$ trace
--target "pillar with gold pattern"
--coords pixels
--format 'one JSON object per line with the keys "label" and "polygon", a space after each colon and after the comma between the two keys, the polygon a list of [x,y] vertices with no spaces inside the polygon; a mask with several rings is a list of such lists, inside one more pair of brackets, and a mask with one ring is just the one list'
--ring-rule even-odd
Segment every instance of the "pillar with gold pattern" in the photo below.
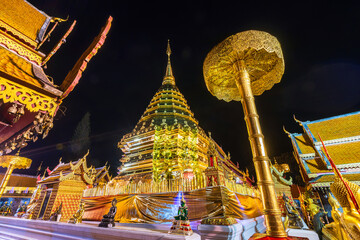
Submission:
{"label": "pillar with gold pattern", "polygon": [[281,212],[276,199],[274,184],[271,174],[270,167],[270,162],[266,151],[265,144],[254,100],[254,95],[260,95],[266,90],[271,89],[274,84],[280,82],[282,76],[284,72],[284,60],[280,44],[275,37],[265,32],[260,31],[250,30],[232,35],[216,46],[207,54],[203,67],[203,72],[206,85],[211,94],[221,100],[230,101],[241,101],[243,108],[257,177],[258,183],[260,189],[267,229],[267,233],[268,237],[287,238],[281,219]]}

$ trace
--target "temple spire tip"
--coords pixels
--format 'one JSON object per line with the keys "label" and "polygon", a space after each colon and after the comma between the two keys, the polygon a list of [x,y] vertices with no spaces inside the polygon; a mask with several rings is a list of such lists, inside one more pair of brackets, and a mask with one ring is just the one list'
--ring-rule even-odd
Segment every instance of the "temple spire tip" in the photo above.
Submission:
{"label": "temple spire tip", "polygon": [[168,55],[168,60],[166,70],[162,85],[167,84],[175,85],[175,79],[173,75],[172,70],[170,58],[171,52],[170,44],[170,40],[168,38],[166,54]]}
{"label": "temple spire tip", "polygon": [[171,54],[170,42],[170,39],[168,39],[167,48],[166,54],[167,54],[169,58]]}

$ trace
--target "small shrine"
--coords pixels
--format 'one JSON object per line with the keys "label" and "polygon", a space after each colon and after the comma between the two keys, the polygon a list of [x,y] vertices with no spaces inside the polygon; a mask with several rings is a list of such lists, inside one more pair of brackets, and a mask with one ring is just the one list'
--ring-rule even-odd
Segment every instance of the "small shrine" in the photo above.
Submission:
{"label": "small shrine", "polygon": [[87,158],[88,152],[84,157],[75,162],[64,163],[60,162],[50,173],[49,175],[38,182],[40,189],[39,197],[37,202],[41,203],[36,206],[32,214],[32,219],[39,219],[48,220],[50,217],[59,207],[62,203],[61,219],[59,220],[66,223],[77,211],[85,189],[92,186],[97,185],[103,181],[110,182],[110,177],[108,173],[108,167],[96,169],[93,167],[87,167],[86,156]]}
{"label": "small shrine", "polygon": [[206,179],[206,186],[218,186],[220,185],[225,186],[225,179],[223,170],[218,164],[218,159],[219,155],[216,151],[214,144],[213,142],[209,147],[208,154],[208,166],[204,171]]}
{"label": "small shrine", "polygon": [[[36,188],[37,182],[36,176],[27,175],[21,174],[12,174],[10,179],[9,180],[2,196],[1,195],[0,204],[0,208],[6,201],[8,202],[13,201],[12,207],[12,211],[15,213],[16,209],[20,206],[26,203],[29,203],[32,195]],[[0,181],[1,183],[4,177],[4,174],[0,174]]]}

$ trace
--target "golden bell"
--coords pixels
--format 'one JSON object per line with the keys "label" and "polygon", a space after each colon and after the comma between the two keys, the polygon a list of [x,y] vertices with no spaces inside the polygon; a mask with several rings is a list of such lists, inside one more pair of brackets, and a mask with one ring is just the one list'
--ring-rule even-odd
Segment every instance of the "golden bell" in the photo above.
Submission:
{"label": "golden bell", "polygon": [[17,104],[13,103],[11,107],[8,108],[8,113],[11,114],[16,115],[17,111]]}
{"label": "golden bell", "polygon": [[25,114],[24,105],[22,105],[22,106],[18,108],[17,114],[20,115],[24,115]]}

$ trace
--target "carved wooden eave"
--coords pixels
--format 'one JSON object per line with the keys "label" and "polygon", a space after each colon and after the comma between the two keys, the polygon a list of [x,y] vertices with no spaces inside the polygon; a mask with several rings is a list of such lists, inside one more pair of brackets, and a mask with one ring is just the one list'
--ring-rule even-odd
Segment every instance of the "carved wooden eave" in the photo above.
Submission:
{"label": "carved wooden eave", "polygon": [[69,173],[65,175],[63,175],[62,170],[59,175],[60,175],[59,180],[61,182],[67,180],[69,180],[75,177],[75,173],[73,172]]}
{"label": "carved wooden eave", "polygon": [[82,175],[83,179],[88,185],[92,185],[95,177],[92,175],[89,176],[87,173],[83,173]]}
{"label": "carved wooden eave", "polygon": [[63,94],[60,99],[65,99],[68,95],[74,88],[78,83],[82,75],[82,72],[86,69],[87,65],[87,64],[91,59],[94,56],[104,43],[108,33],[111,27],[111,23],[113,19],[110,15],[109,17],[106,24],[102,29],[99,35],[94,39],[92,43],[88,48],[82,55],[78,60],[71,71],[68,74],[63,82],[60,86],[60,90],[62,90]]}
{"label": "carved wooden eave", "polygon": [[95,170],[97,171],[94,181],[94,182],[99,183],[103,178],[104,180],[104,182],[110,182],[112,178],[110,176],[108,172],[109,168],[109,166],[104,165],[106,166],[104,166]]}
{"label": "carved wooden eave", "polygon": [[[50,17],[30,4],[22,0],[20,5],[15,5],[13,1],[6,0],[0,8],[3,13],[0,17],[0,105],[3,119],[0,123],[2,127],[2,134],[0,137],[0,155],[7,154],[16,149],[25,147],[31,141],[36,141],[40,135],[44,139],[53,126],[53,119],[59,109],[63,99],[71,92],[81,78],[82,73],[86,68],[87,64],[104,43],[108,32],[111,26],[112,17],[110,16],[106,24],[98,35],[82,55],[64,80],[60,87],[55,85],[48,77],[43,70],[44,65],[59,48],[74,27],[74,23],[51,52],[46,55],[40,52],[39,49],[60,21],[65,21],[62,19]],[[30,32],[34,33],[32,38],[27,38],[23,31]],[[48,26],[52,23],[54,24],[51,29],[47,31]],[[16,110],[7,111],[10,107]],[[34,21],[38,18],[44,21]],[[25,26],[18,29],[15,26]],[[34,25],[34,22],[39,23]]]}
{"label": "carved wooden eave", "polygon": [[86,159],[89,154],[89,149],[86,154],[80,159],[77,161],[75,165],[71,162],[69,163],[71,168],[72,171],[73,169],[73,171],[77,169],[78,169],[81,165],[85,172],[88,172],[89,170],[86,164]]}

